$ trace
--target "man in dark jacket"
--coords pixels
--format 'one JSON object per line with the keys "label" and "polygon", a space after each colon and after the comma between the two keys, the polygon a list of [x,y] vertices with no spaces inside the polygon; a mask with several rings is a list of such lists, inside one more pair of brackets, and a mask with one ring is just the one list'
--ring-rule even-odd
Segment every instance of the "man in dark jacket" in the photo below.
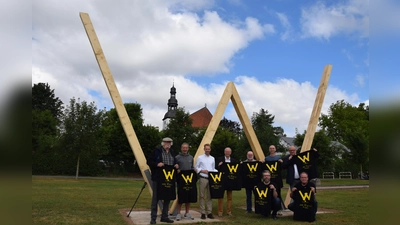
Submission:
{"label": "man in dark jacket", "polygon": [[290,146],[288,150],[289,150],[289,155],[284,157],[282,165],[282,169],[287,169],[287,173],[286,182],[290,187],[290,191],[300,180],[299,179],[300,177],[298,168],[295,162],[296,150],[295,146]]}
{"label": "man in dark jacket", "polygon": [[[151,169],[152,191],[153,191],[151,207],[151,219],[150,224],[156,224],[157,210],[157,204],[159,200],[163,200],[163,205],[161,218],[161,222],[173,223],[174,221],[168,218],[168,213],[170,200],[176,199],[175,188],[175,179],[176,173],[173,169],[178,169],[179,167],[174,156],[173,148],[171,148],[172,144],[172,138],[166,137],[162,139],[161,146],[155,149],[149,157],[148,156],[147,163]],[[158,185],[162,182],[167,182],[171,185],[165,185],[170,187],[171,191],[160,192],[159,189],[161,185]],[[165,174],[163,178],[163,173]]]}

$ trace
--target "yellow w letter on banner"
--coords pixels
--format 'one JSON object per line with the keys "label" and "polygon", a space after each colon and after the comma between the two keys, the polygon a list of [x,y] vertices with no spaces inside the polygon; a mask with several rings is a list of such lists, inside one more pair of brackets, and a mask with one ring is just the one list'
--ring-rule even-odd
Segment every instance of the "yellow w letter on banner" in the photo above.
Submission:
{"label": "yellow w letter on banner", "polygon": [[277,162],[274,163],[276,164],[270,164],[272,165],[266,164],[267,168],[268,166],[269,171],[274,172],[272,171],[277,171]]}
{"label": "yellow w letter on banner", "polygon": [[312,190],[311,189],[309,193],[305,192],[303,196],[303,194],[300,190],[299,192],[301,197],[303,201],[306,201],[306,198],[309,202],[311,198],[311,194]]}
{"label": "yellow w letter on banner", "polygon": [[268,188],[264,189],[266,190],[261,190],[257,187],[256,186],[256,190],[257,192],[259,197],[262,198],[262,197],[266,198],[267,196]]}
{"label": "yellow w letter on banner", "polygon": [[221,182],[222,173],[221,172],[217,174],[215,174],[215,177],[212,173],[211,175],[210,173],[211,177],[216,184],[217,180],[220,182]]}
{"label": "yellow w letter on banner", "polygon": [[184,174],[181,175],[184,180],[186,184],[191,183],[192,183],[193,173],[191,173],[190,177],[189,175],[185,176]]}
{"label": "yellow w letter on banner", "polygon": [[249,162],[247,165],[249,169],[250,172],[256,172],[258,164],[254,164],[250,165]]}
{"label": "yellow w letter on banner", "polygon": [[173,178],[174,170],[166,172],[165,168],[164,170],[163,168],[163,172],[165,176],[166,180],[172,179]]}
{"label": "yellow w letter on banner", "polygon": [[304,163],[306,163],[306,161],[310,161],[309,158],[309,151],[307,154],[303,156],[303,157],[302,159],[299,155],[298,158]]}
{"label": "yellow w letter on banner", "polygon": [[230,166],[230,164],[227,164],[227,166],[229,170],[230,173],[234,173],[232,172],[236,173],[237,171],[238,165],[240,164],[236,164],[236,166]]}

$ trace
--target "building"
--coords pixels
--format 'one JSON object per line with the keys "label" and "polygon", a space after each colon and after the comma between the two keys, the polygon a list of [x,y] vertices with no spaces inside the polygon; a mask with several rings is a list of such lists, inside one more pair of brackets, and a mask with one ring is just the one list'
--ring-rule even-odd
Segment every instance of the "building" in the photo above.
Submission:
{"label": "building", "polygon": [[191,114],[190,117],[192,120],[192,127],[197,128],[207,128],[213,116],[206,106]]}
{"label": "building", "polygon": [[170,90],[170,97],[167,104],[168,106],[168,110],[164,116],[163,121],[163,130],[165,130],[171,118],[174,118],[176,114],[176,110],[178,106],[178,101],[176,98],[176,89],[173,83],[173,85]]}

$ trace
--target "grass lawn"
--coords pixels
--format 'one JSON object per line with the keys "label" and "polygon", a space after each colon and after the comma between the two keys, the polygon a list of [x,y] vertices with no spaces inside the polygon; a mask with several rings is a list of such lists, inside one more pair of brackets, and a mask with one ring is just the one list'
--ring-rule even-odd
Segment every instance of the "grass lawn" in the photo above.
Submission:
{"label": "grass lawn", "polygon": [[[72,179],[52,178],[44,178],[32,177],[32,224],[127,224],[122,216],[119,212],[120,209],[130,209],[135,201],[143,185],[143,181],[123,180]],[[369,224],[369,188],[363,188],[361,189],[327,190],[319,190],[317,197],[320,208],[336,210],[339,212],[334,213],[318,214],[316,224]],[[277,222],[270,219],[266,219],[256,214],[244,214],[245,208],[245,190],[233,192],[233,212],[234,216],[228,219],[223,223],[211,223],[214,224],[283,224],[305,224],[305,222],[294,222],[291,217],[281,217]],[[134,210],[142,209],[149,210],[151,199],[147,186],[139,198]],[[353,185],[361,184],[356,180],[349,180],[344,183],[344,179],[338,183],[334,183],[329,180],[330,185],[349,185],[348,181],[353,181]],[[214,213],[216,215],[217,201],[213,199],[213,205]],[[286,196],[287,187],[282,190],[282,196]],[[192,203],[192,208],[198,209],[198,203]],[[323,179],[321,185],[327,185]]]}

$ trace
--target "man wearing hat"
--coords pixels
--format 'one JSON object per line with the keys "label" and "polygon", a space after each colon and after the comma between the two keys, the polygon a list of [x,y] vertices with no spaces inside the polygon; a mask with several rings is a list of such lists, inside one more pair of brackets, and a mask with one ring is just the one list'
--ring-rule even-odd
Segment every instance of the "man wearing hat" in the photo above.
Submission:
{"label": "man wearing hat", "polygon": [[158,183],[161,182],[161,178],[162,170],[169,166],[174,166],[177,170],[179,167],[174,156],[173,150],[171,147],[173,142],[171,138],[167,137],[162,139],[161,146],[157,147],[147,159],[147,163],[151,170],[152,189],[153,191],[151,207],[151,219],[150,224],[156,224],[157,210],[157,206],[158,200],[163,199],[163,205],[161,218],[161,222],[173,223],[173,220],[169,219],[168,215],[169,205],[171,199],[175,199],[175,195],[170,198],[160,198],[161,193],[157,193]]}

